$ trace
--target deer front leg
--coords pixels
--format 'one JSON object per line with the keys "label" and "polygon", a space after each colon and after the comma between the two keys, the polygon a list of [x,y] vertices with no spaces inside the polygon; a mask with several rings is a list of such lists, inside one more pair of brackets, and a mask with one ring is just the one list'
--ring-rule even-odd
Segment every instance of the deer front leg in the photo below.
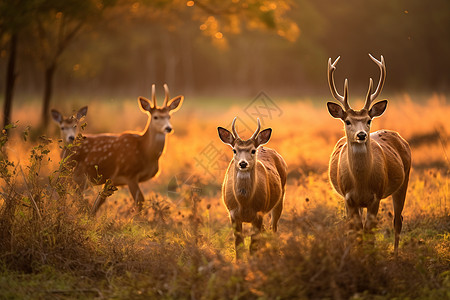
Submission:
{"label": "deer front leg", "polygon": [[258,249],[260,245],[259,236],[262,231],[264,231],[263,221],[263,217],[262,213],[258,213],[257,212],[255,220],[251,223],[255,231],[255,233],[253,233],[251,237],[250,250],[250,254],[254,254]]}
{"label": "deer front leg", "polygon": [[137,180],[135,181],[129,181],[128,183],[128,187],[131,194],[135,202],[138,212],[141,212],[143,207],[144,197],[139,187],[138,181]]}
{"label": "deer front leg", "polygon": [[364,232],[366,233],[367,241],[368,239],[368,244],[372,246],[372,248],[375,244],[375,236],[373,230],[377,225],[377,214],[379,209],[380,199],[377,199],[376,195],[374,193],[372,204],[367,207],[367,213],[365,222],[364,227]]}
{"label": "deer front leg", "polygon": [[373,228],[375,228],[377,224],[377,219],[376,217],[378,213],[380,201],[380,199],[377,199],[376,195],[373,196],[373,201],[371,205],[367,207],[367,216],[365,221],[364,230],[367,232],[371,232]]}
{"label": "deer front leg", "polygon": [[363,229],[363,226],[361,218],[361,210],[354,202],[351,197],[349,193],[345,196],[345,200],[347,215],[347,217],[349,221],[349,226],[351,230],[353,230],[358,231]]}
{"label": "deer front leg", "polygon": [[[99,193],[99,194],[96,199],[93,206],[91,213],[94,217],[95,216],[99,208],[105,201],[107,197],[102,193]],[[104,184],[102,189],[104,189],[105,185]]]}
{"label": "deer front leg", "polygon": [[242,233],[242,223],[241,221],[237,221],[233,216],[232,218],[232,224],[234,231],[235,240],[235,244],[236,258],[239,259],[242,257],[242,250],[244,243],[244,241]]}

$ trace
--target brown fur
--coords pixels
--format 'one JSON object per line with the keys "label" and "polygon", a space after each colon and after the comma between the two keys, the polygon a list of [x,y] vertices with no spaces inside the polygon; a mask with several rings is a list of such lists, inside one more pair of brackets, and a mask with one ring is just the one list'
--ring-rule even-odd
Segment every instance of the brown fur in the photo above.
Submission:
{"label": "brown fur", "polygon": [[[223,200],[229,212],[230,218],[235,231],[235,243],[237,255],[239,256],[238,247],[243,244],[242,229],[242,222],[251,223],[256,232],[252,237],[251,251],[255,250],[256,235],[263,230],[263,216],[270,212],[272,219],[272,231],[277,232],[277,224],[282,212],[287,173],[287,165],[281,156],[274,150],[269,148],[259,147],[258,138],[243,141],[239,138],[235,138],[230,132],[227,133],[232,136],[230,144],[236,152],[228,167],[222,186],[222,194]],[[239,162],[244,160],[249,163],[248,170],[243,171],[239,166]],[[224,134],[221,135],[220,130],[225,131],[226,129],[220,128],[219,134],[224,142],[229,143],[222,138]],[[256,150],[256,154],[251,154],[251,150]]]}
{"label": "brown fur", "polygon": [[[95,134],[87,135],[80,142],[79,146],[75,147],[70,159],[76,162],[74,173],[74,180],[83,190],[87,179],[94,184],[104,184],[109,178],[115,186],[127,185],[136,203],[138,210],[141,210],[144,199],[143,195],[139,187],[139,183],[150,179],[158,173],[159,169],[158,161],[164,150],[166,134],[173,131],[169,121],[171,113],[179,108],[183,100],[183,96],[174,97],[167,105],[167,99],[163,108],[157,108],[155,97],[152,105],[150,100],[139,96],[139,103],[143,112],[147,113],[149,119],[143,132],[126,132],[119,134]],[[106,198],[99,197],[93,207],[94,215]],[[169,93],[166,89],[166,99]]]}
{"label": "brown fur", "polygon": [[[394,207],[394,225],[395,231],[394,254],[398,253],[399,236],[402,228],[402,218],[401,214],[404,206],[411,165],[411,153],[409,145],[397,132],[385,130],[369,133],[372,119],[383,114],[387,105],[387,100],[380,101],[370,106],[380,92],[384,83],[385,73],[384,58],[380,62],[370,56],[379,66],[382,74],[377,89],[372,94],[372,79],[370,79],[366,103],[362,110],[356,111],[349,107],[347,97],[347,81],[344,88],[344,96],[340,96],[334,87],[333,73],[337,59],[333,65],[329,59],[329,78],[330,88],[335,97],[344,107],[331,102],[327,103],[328,109],[331,115],[336,118],[340,118],[344,123],[346,136],[340,139],[333,150],[329,164],[329,178],[332,185],[339,194],[344,197],[348,216],[354,229],[360,229],[364,228],[369,231],[376,225],[376,217],[379,208],[380,200],[392,195]],[[361,218],[361,208],[367,208],[367,217],[363,227]]]}

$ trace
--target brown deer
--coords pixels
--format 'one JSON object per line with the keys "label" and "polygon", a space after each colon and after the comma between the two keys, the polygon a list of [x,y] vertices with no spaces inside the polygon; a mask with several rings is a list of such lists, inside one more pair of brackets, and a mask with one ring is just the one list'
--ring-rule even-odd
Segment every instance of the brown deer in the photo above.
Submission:
{"label": "brown deer", "polygon": [[[77,136],[79,131],[79,123],[82,118],[86,116],[88,110],[88,106],[84,106],[77,111],[77,113],[68,117],[62,115],[58,110],[54,109],[51,110],[51,115],[53,120],[59,125],[61,137],[65,145],[72,144]],[[64,156],[65,149],[60,156]]]}
{"label": "brown deer", "polygon": [[[377,64],[380,69],[381,73],[377,88],[372,92],[373,82],[371,77],[369,81],[369,87],[363,109],[358,111],[351,108],[348,102],[348,82],[345,78],[343,97],[336,90],[333,76],[339,57],[331,64],[331,57],[328,62],[328,80],[330,89],[333,96],[341,105],[331,102],[327,103],[328,111],[335,118],[343,120],[346,135],[338,141],[332,153],[329,164],[329,178],[332,185],[339,194],[344,197],[348,216],[351,221],[351,228],[359,230],[364,229],[369,231],[376,226],[376,217],[379,208],[380,200],[392,195],[394,210],[394,224],[395,232],[394,253],[396,257],[398,253],[399,236],[402,228],[402,214],[408,185],[411,163],[411,153],[409,145],[396,131],[381,130],[370,133],[372,119],[383,114],[387,106],[387,100],[381,100],[370,106],[383,89],[386,73],[386,69],[383,55],[380,62],[369,54],[370,58]],[[362,208],[367,208],[367,214],[364,227],[362,223]]]}
{"label": "brown deer", "polygon": [[[181,107],[184,97],[179,95],[169,101],[169,92],[168,87],[165,83],[165,98],[162,107],[157,107],[155,91],[155,85],[152,85],[152,101],[143,97],[137,98],[142,112],[148,115],[147,125],[142,132],[129,131],[118,134],[107,133],[86,135],[75,149],[71,157],[76,163],[74,171],[74,180],[83,190],[87,179],[94,184],[104,184],[109,178],[114,186],[127,185],[139,212],[142,208],[144,197],[139,187],[139,183],[150,179],[156,175],[159,170],[158,161],[164,150],[166,135],[172,132],[172,126],[170,122],[171,114]],[[106,198],[99,196],[93,206],[91,213],[95,214]]]}
{"label": "brown deer", "polygon": [[232,147],[234,156],[229,165],[222,186],[222,196],[229,213],[234,230],[236,254],[239,258],[239,248],[243,243],[242,226],[243,222],[251,223],[256,232],[251,238],[250,252],[256,251],[256,237],[263,229],[263,215],[271,212],[271,222],[273,232],[277,232],[277,223],[282,213],[287,173],[287,165],[281,156],[275,150],[262,147],[271,137],[272,129],[268,128],[260,132],[260,120],[257,121],[257,128],[253,135],[247,140],[242,140],[238,135],[235,127],[236,117],[232,123],[232,133],[224,128],[218,126],[218,133],[221,140]]}

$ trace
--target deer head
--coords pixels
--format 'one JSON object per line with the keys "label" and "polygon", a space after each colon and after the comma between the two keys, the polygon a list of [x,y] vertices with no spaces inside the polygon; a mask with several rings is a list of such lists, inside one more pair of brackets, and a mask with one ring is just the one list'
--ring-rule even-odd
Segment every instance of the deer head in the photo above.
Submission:
{"label": "deer head", "polygon": [[149,129],[163,134],[167,134],[172,132],[172,126],[170,122],[171,114],[176,111],[180,108],[183,101],[184,97],[180,95],[174,98],[169,101],[169,90],[167,84],[164,84],[165,93],[165,97],[162,108],[157,106],[155,91],[155,86],[153,83],[152,88],[152,101],[144,97],[139,97],[138,99],[141,110],[149,115],[150,121]]}
{"label": "deer head", "polygon": [[348,143],[358,143],[362,144],[367,142],[369,135],[372,119],[383,114],[387,106],[387,100],[382,100],[377,102],[370,107],[373,102],[380,93],[383,87],[386,75],[386,69],[383,56],[381,56],[381,61],[379,61],[369,54],[370,58],[377,64],[380,69],[381,73],[377,88],[372,93],[373,83],[372,77],[369,81],[369,88],[367,93],[364,108],[358,111],[351,108],[348,102],[348,80],[345,78],[344,87],[344,94],[343,96],[338,93],[335,86],[333,74],[336,68],[336,65],[340,58],[339,56],[332,64],[331,62],[331,57],[328,62],[328,80],[330,89],[333,96],[341,105],[332,102],[328,102],[327,105],[329,113],[335,118],[343,120]]}
{"label": "deer head", "polygon": [[272,129],[268,128],[260,132],[260,127],[261,129],[259,118],[257,121],[257,128],[251,137],[247,140],[242,140],[239,136],[235,128],[236,116],[232,123],[232,133],[226,129],[222,127],[218,127],[218,131],[220,139],[226,144],[230,145],[233,149],[234,157],[234,161],[236,169],[240,171],[248,171],[253,170],[257,160],[256,152],[258,147],[267,143],[271,137]]}
{"label": "deer head", "polygon": [[61,132],[61,137],[66,144],[73,143],[78,133],[79,129],[78,124],[81,119],[86,116],[88,108],[89,107],[85,106],[78,110],[76,114],[69,117],[64,117],[58,110],[54,109],[51,110],[52,119],[59,125]]}

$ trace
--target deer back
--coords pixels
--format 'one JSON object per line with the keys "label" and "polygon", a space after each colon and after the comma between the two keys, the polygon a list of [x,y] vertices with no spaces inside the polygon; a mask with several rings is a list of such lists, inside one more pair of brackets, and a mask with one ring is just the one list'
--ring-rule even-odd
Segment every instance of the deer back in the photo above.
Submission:
{"label": "deer back", "polygon": [[156,175],[158,171],[158,159],[164,147],[164,140],[159,147],[152,152],[158,152],[153,155],[145,144],[145,139],[140,133],[124,133],[122,134],[108,134],[86,135],[79,146],[75,148],[75,152],[71,158],[77,162],[75,173],[76,176],[87,176],[90,181],[99,184],[103,184],[106,179],[111,179],[115,185],[125,185],[131,180],[136,180],[139,182],[147,180]]}

